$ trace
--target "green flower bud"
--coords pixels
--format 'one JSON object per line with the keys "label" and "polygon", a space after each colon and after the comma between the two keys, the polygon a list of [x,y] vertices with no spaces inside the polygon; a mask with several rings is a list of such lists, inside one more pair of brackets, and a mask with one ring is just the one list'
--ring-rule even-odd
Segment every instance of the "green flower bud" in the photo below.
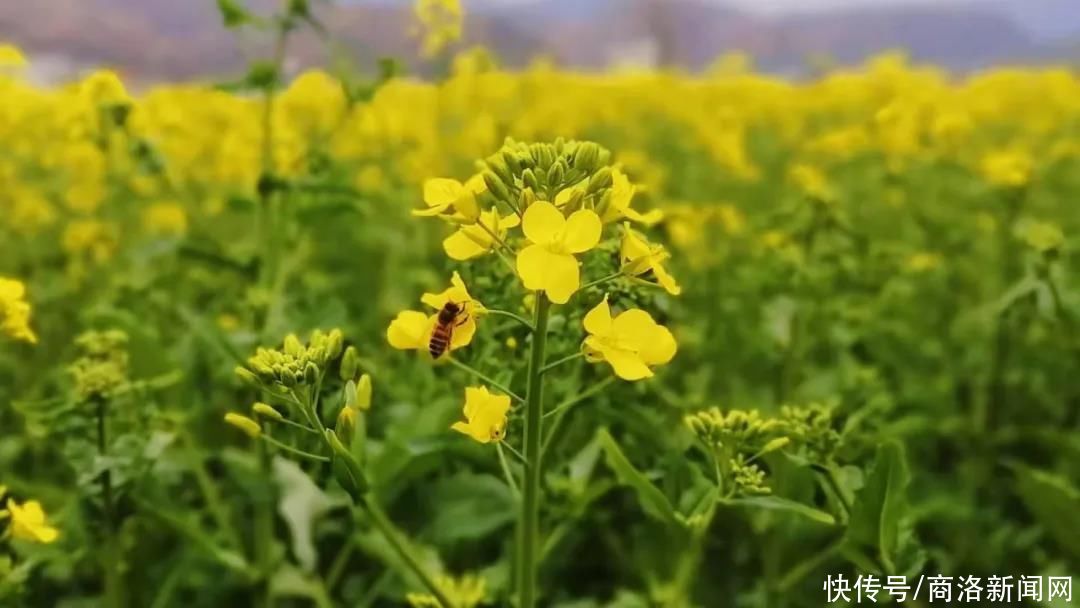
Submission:
{"label": "green flower bud", "polygon": [[501,201],[510,200],[510,196],[509,191],[506,185],[496,174],[486,170],[482,175],[485,183],[488,189],[496,199]]}
{"label": "green flower bud", "polygon": [[279,371],[258,360],[250,360],[249,364],[253,371],[263,382],[270,383],[277,381]]}
{"label": "green flower bud", "polygon": [[521,210],[527,209],[531,205],[537,200],[537,198],[533,189],[527,187],[522,190],[519,200]]}
{"label": "green flower bud", "polygon": [[293,357],[300,357],[305,350],[303,345],[295,334],[288,334],[284,340],[284,352]]}
{"label": "green flower bud", "polygon": [[609,167],[603,167],[595,172],[589,182],[587,192],[591,194],[599,191],[605,188],[609,188],[613,184],[612,169]]}
{"label": "green flower bud", "polygon": [[344,338],[343,333],[340,329],[334,328],[329,334],[327,340],[327,354],[328,360],[333,360],[341,356],[344,346]]}
{"label": "green flower bud", "polygon": [[252,438],[258,438],[262,433],[262,429],[258,422],[246,416],[239,414],[230,412],[225,415],[224,420],[226,423],[240,430]]}
{"label": "green flower bud", "polygon": [[541,185],[533,169],[525,169],[522,174],[522,180],[525,187],[535,192],[541,190]]}
{"label": "green flower bud", "polygon": [[513,175],[505,162],[500,157],[491,157],[486,163],[488,170],[484,172],[485,176],[485,182],[488,186],[489,190],[492,190],[486,175],[488,172],[504,184],[513,184]]}
{"label": "green flower bud", "polygon": [[566,161],[560,158],[552,167],[548,177],[548,181],[553,188],[561,187],[564,182],[565,175],[567,170]]}
{"label": "green flower bud", "polygon": [[502,159],[508,168],[511,175],[516,175],[522,173],[522,166],[517,154],[513,151],[504,149],[502,152]]}
{"label": "green flower bud", "polygon": [[279,376],[279,382],[289,388],[293,388],[302,382],[303,377],[301,373],[299,381],[296,374],[291,372],[286,373],[283,371]]}
{"label": "green flower bud", "polygon": [[373,388],[372,381],[370,374],[362,374],[356,388],[356,399],[353,405],[364,412],[371,408]]}
{"label": "green flower bud", "polygon": [[585,142],[578,145],[573,158],[573,166],[587,173],[592,173],[596,169],[598,162],[600,149],[597,144],[590,142]]}
{"label": "green flower bud", "polygon": [[343,444],[336,434],[330,430],[325,430],[326,438],[332,450],[333,473],[338,482],[355,501],[359,502],[369,487],[359,462],[354,457]]}
{"label": "green flower bud", "polygon": [[319,366],[312,362],[308,362],[302,374],[303,382],[310,384],[315,384],[318,380],[320,372]]}
{"label": "green flower bud", "polygon": [[252,409],[253,413],[271,420],[280,421],[284,419],[283,415],[277,410],[268,404],[260,402],[253,403]]}
{"label": "green flower bud", "polygon": [[359,357],[357,349],[352,345],[346,348],[340,364],[339,371],[340,378],[344,381],[348,382],[354,379],[359,369]]}
{"label": "green flower bud", "polygon": [[335,432],[344,445],[351,445],[354,437],[357,423],[357,410],[347,405],[341,408],[338,415],[335,427]]}
{"label": "green flower bud", "polygon": [[259,388],[261,384],[259,378],[252,372],[246,368],[238,365],[234,370],[234,374],[244,383],[255,388]]}

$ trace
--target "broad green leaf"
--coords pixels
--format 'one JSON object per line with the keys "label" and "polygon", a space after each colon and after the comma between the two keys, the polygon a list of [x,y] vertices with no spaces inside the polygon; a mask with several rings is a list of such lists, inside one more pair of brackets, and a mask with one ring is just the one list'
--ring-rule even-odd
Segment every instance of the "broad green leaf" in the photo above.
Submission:
{"label": "broad green leaf", "polygon": [[618,444],[606,429],[602,429],[598,433],[600,444],[605,454],[607,464],[615,474],[620,483],[633,489],[637,495],[640,503],[647,514],[666,523],[677,524],[676,512],[669,500],[645,475],[635,468],[625,455]]}
{"label": "broad green leaf", "polygon": [[1062,477],[1043,471],[1015,463],[1011,467],[1016,473],[1016,490],[1028,509],[1063,549],[1075,557],[1080,558],[1080,546],[1075,541],[1080,533],[1080,489]]}
{"label": "broad green leaf", "polygon": [[776,496],[756,496],[730,499],[722,499],[718,501],[720,504],[789,512],[826,525],[836,525],[835,519],[831,514],[796,501]]}
{"label": "broad green leaf", "polygon": [[431,539],[438,543],[450,543],[455,541],[481,539],[512,523],[517,513],[514,500],[505,481],[492,475],[460,474],[439,481],[430,491],[431,504],[435,507],[430,520]]}
{"label": "broad green leaf", "polygon": [[281,515],[288,525],[292,536],[292,550],[299,564],[307,571],[312,571],[316,565],[317,557],[313,536],[313,527],[316,519],[340,503],[323,492],[296,463],[280,457],[274,459],[273,465],[274,477],[281,489],[281,496],[278,508]]}
{"label": "broad green leaf", "polygon": [[907,511],[905,492],[910,479],[902,445],[894,440],[879,446],[873,466],[866,478],[863,488],[856,494],[846,537],[849,542],[861,549],[873,548],[885,567],[890,570],[894,569],[895,558],[900,542],[901,522]]}

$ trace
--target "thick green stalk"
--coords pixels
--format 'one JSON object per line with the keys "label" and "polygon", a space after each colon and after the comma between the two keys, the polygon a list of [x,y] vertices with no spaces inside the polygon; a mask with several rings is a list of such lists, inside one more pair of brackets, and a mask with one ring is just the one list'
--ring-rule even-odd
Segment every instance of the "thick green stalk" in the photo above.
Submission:
{"label": "thick green stalk", "polygon": [[[119,544],[111,471],[105,470],[101,476],[103,511],[105,521],[104,529],[106,535],[104,557],[104,593],[107,607],[120,608],[126,606],[125,591],[122,570],[122,557]],[[99,456],[104,459],[108,457],[108,401],[102,397],[97,397],[97,435]]]}
{"label": "thick green stalk", "polygon": [[539,296],[536,302],[531,349],[528,372],[525,410],[524,455],[527,461],[524,481],[522,507],[520,521],[518,561],[518,608],[533,608],[536,604],[536,589],[539,549],[539,515],[542,462],[543,380],[542,372],[545,362],[546,335],[550,303],[545,296]]}

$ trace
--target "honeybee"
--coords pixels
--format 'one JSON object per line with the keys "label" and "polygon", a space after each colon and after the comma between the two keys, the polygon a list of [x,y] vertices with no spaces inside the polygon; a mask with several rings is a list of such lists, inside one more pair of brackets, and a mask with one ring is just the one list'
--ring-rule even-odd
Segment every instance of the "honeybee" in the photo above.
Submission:
{"label": "honeybee", "polygon": [[429,352],[433,359],[437,359],[449,350],[453,334],[455,328],[464,324],[469,318],[464,309],[464,304],[448,301],[438,313],[437,320],[428,345]]}

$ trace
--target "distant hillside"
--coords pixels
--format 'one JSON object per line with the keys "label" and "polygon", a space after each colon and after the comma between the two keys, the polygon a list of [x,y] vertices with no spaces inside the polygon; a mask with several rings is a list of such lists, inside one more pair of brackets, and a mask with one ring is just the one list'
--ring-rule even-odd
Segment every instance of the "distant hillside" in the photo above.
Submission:
{"label": "distant hillside", "polygon": [[[482,43],[494,48],[507,65],[521,65],[540,53],[569,65],[598,69],[617,62],[660,63],[697,69],[724,52],[737,49],[750,52],[765,69],[788,72],[800,69],[808,55],[825,54],[847,64],[884,49],[903,47],[919,60],[965,70],[1005,61],[1035,62],[1070,58],[1080,39],[1080,20],[1067,18],[1080,10],[1080,0],[1027,0],[1023,10],[1012,0],[973,0],[973,4],[958,8],[890,8],[851,10],[768,18],[733,10],[710,0],[548,0],[532,3],[494,3],[487,0],[471,0],[464,44]],[[37,0],[22,2],[0,2],[0,39],[15,42],[53,65],[66,65],[71,69],[104,64],[120,69],[130,78],[141,81],[234,75],[243,68],[245,57],[263,54],[266,42],[251,34],[238,37],[221,27],[213,0]],[[385,55],[398,57],[421,73],[427,67],[416,55],[417,41],[411,37],[410,2],[403,0],[352,0],[334,5],[319,3],[322,19],[346,49],[363,63]],[[290,50],[289,64],[296,68],[324,62],[323,45],[309,36],[300,36]],[[277,4],[277,0],[247,0],[260,11]],[[1040,20],[1031,7],[1045,5],[1048,15]]]}

